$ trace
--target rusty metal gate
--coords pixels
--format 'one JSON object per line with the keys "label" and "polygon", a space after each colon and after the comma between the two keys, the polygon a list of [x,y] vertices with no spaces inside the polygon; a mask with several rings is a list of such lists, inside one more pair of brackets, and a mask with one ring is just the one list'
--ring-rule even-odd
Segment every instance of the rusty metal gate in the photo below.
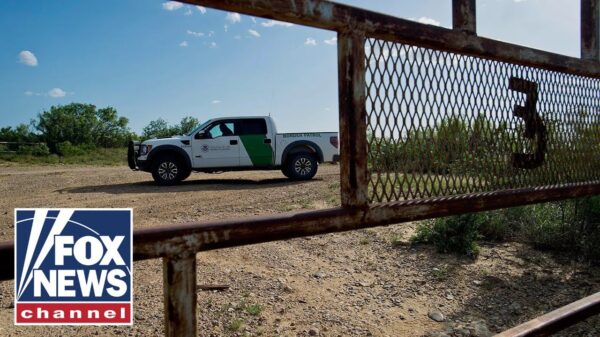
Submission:
{"label": "rusty metal gate", "polygon": [[[431,26],[327,1],[313,0],[186,0],[182,2],[336,31],[338,36],[339,113],[341,149],[341,207],[323,210],[244,219],[135,230],[134,235],[134,257],[138,260],[163,257],[165,329],[167,336],[196,336],[196,252],[221,248],[377,226],[408,221],[600,194],[600,0],[581,0],[581,58],[573,58],[476,36],[476,0],[453,0],[453,29]],[[600,311],[600,294],[596,294],[503,333],[500,336],[535,336],[548,335]],[[13,243],[0,244],[0,260],[12,261]],[[11,267],[0,270],[0,280],[13,279]]]}

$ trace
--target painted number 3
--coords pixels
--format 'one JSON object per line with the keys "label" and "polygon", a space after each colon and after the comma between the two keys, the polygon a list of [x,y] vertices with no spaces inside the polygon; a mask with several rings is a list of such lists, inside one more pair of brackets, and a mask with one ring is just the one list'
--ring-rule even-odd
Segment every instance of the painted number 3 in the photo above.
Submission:
{"label": "painted number 3", "polygon": [[536,149],[534,153],[513,153],[512,158],[512,163],[515,168],[530,169],[537,168],[543,164],[545,158],[546,144],[546,128],[541,117],[537,114],[536,108],[538,97],[538,87],[537,83],[519,78],[511,77],[509,81],[509,89],[520,92],[526,95],[526,99],[524,105],[515,105],[513,113],[515,116],[523,119],[525,123],[525,127],[523,137],[534,140],[536,144]]}

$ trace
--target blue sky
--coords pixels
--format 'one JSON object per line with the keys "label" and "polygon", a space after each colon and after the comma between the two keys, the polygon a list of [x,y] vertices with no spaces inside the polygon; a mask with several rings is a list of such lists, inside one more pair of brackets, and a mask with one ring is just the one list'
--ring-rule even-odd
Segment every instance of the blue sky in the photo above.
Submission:
{"label": "blue sky", "polygon": [[[41,1],[19,0],[1,0],[0,5],[0,126],[11,126],[28,121],[51,106],[73,102],[92,103],[99,107],[112,106],[129,119],[132,130],[138,132],[151,120],[161,118],[173,123],[188,115],[204,120],[213,117],[237,115],[273,115],[281,131],[337,131],[337,74],[335,33],[294,25],[273,24],[268,20],[192,6],[152,0],[51,0]],[[579,0],[478,0],[478,35],[579,57]],[[451,0],[346,0],[341,2],[431,24],[451,27]]]}

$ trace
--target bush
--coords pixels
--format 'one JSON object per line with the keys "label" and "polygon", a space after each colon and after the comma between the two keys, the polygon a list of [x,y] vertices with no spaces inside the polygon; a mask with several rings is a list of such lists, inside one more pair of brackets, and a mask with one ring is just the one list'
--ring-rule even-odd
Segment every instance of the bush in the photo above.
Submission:
{"label": "bush", "polygon": [[64,157],[82,156],[95,151],[95,146],[91,145],[74,145],[68,141],[57,143],[56,148],[58,154]]}
{"label": "bush", "polygon": [[32,145],[24,145],[19,147],[16,154],[23,155],[42,156],[46,156],[50,155],[50,151],[47,145],[45,144],[36,144]]}
{"label": "bush", "polygon": [[583,259],[595,263],[600,262],[600,216],[600,195],[586,198],[529,206],[529,216],[524,218],[522,225],[522,239],[526,242],[532,244],[536,249],[575,253]]}
{"label": "bush", "polygon": [[10,127],[6,127],[0,128],[0,141],[5,142],[15,142],[19,143],[26,142],[38,142],[40,137],[32,132],[30,125],[24,124],[20,124],[14,128]]}
{"label": "bush", "polygon": [[531,245],[537,249],[572,253],[587,261],[594,263],[600,263],[600,196],[526,206],[486,212],[468,214],[430,220],[418,225],[416,234],[410,240],[414,243],[432,243],[440,253],[456,253],[473,257],[477,256],[478,251],[477,240],[500,241],[508,239],[514,239]]}
{"label": "bush", "polygon": [[480,238],[479,227],[484,218],[479,214],[473,213],[456,216],[436,219],[422,223],[417,228],[417,232],[410,240],[415,243],[432,243],[440,253],[455,253],[475,258],[479,253],[479,248],[476,242]]}

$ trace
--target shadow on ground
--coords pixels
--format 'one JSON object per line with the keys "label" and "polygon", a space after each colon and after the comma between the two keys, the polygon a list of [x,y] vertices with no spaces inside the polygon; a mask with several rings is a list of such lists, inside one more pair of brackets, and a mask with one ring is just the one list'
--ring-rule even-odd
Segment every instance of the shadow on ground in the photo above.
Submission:
{"label": "shadow on ground", "polygon": [[281,186],[287,186],[305,184],[321,180],[317,178],[307,181],[292,181],[286,178],[275,178],[273,179],[256,180],[240,179],[208,179],[186,180],[175,186],[158,186],[152,181],[147,181],[130,183],[112,184],[82,186],[73,188],[68,188],[57,190],[60,193],[97,193],[120,194],[157,193],[203,191],[245,190],[250,189],[260,189]]}
{"label": "shadow on ground", "polygon": [[[600,268],[587,265],[568,258],[537,251],[526,245],[514,244],[484,244],[488,253],[478,259],[485,259],[474,268],[464,269],[468,265],[459,259],[450,264],[447,282],[452,282],[453,273],[461,273],[471,291],[468,295],[464,296],[459,310],[448,313],[449,325],[466,324],[470,321],[483,320],[492,333],[498,333],[550,312],[575,301],[600,291]],[[600,336],[600,317],[596,316],[556,334],[556,336]],[[491,267],[496,259],[501,259],[506,270]],[[440,257],[436,254],[426,254],[437,262]]]}

